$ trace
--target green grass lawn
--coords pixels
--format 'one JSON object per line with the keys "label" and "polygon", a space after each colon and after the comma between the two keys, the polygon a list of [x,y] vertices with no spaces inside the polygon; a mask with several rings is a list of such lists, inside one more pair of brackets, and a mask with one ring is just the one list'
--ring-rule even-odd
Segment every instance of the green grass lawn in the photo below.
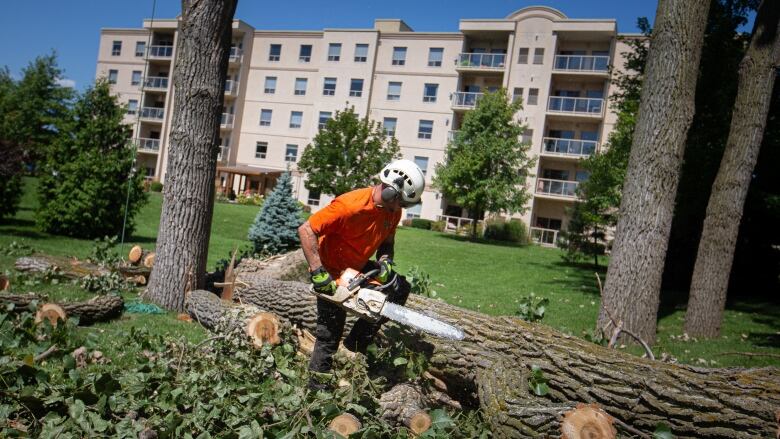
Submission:
{"label": "green grass lawn", "polygon": [[[586,266],[574,266],[563,263],[560,250],[531,246],[513,246],[496,243],[470,242],[456,236],[410,228],[400,228],[396,240],[396,259],[399,271],[404,274],[415,265],[430,275],[437,296],[452,304],[494,315],[514,315],[519,298],[533,294],[550,300],[543,323],[565,332],[580,336],[593,328],[600,304],[595,270]],[[711,366],[749,366],[780,365],[778,358],[720,355],[726,352],[760,352],[780,355],[780,308],[776,304],[759,302],[738,302],[726,310],[721,338],[713,340],[685,340],[682,336],[684,309],[664,309],[658,324],[658,340],[654,348],[655,354],[668,353],[683,363]],[[20,210],[15,217],[0,224],[0,249],[7,248],[11,242],[23,243],[44,254],[86,257],[94,246],[92,241],[53,236],[37,231],[34,224],[35,196],[35,179],[25,179],[25,195]],[[258,211],[257,207],[217,203],[215,207],[209,251],[208,265],[211,270],[218,260],[227,257],[234,245],[245,246],[247,231]],[[206,335],[198,326],[177,321],[174,315],[142,315],[126,313],[119,322],[101,324],[84,331],[95,331],[100,339],[106,343],[104,350],[107,355],[123,355],[122,346],[115,346],[118,333],[127,332],[132,325],[152,328],[161,333],[197,341]],[[151,193],[149,202],[137,217],[137,229],[119,253],[125,254],[132,244],[138,243],[150,249],[154,247],[162,201],[160,194]],[[84,298],[89,296],[72,284],[59,285],[14,286],[14,291],[42,290],[53,297]],[[0,253],[0,269],[11,270],[16,256]],[[629,347],[630,352],[641,353],[640,349]],[[599,271],[603,281],[605,271],[603,267]]]}

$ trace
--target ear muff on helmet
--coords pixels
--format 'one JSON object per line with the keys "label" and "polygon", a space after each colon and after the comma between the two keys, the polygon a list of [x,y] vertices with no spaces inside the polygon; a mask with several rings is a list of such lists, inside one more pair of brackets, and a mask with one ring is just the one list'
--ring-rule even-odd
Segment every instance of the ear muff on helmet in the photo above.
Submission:
{"label": "ear muff on helmet", "polygon": [[399,177],[390,184],[384,184],[381,194],[382,201],[386,203],[391,203],[397,198],[401,196],[401,192],[403,185],[403,178]]}

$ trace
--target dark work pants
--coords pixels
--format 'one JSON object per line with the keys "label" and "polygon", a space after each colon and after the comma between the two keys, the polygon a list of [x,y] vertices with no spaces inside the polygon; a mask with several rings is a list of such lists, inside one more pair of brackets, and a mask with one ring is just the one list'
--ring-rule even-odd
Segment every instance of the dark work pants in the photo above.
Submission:
{"label": "dark work pants", "polygon": [[[312,372],[329,372],[332,367],[332,356],[337,351],[340,340],[342,336],[346,318],[346,311],[334,303],[318,298],[317,303],[318,316],[315,334],[316,340],[309,367]],[[361,318],[355,324],[350,332],[344,340],[345,347],[351,351],[364,353],[386,318],[374,323]],[[411,287],[404,277],[396,274],[396,283],[385,291],[388,301],[402,305],[406,303]],[[364,273],[377,267],[376,262],[371,261],[360,271]]]}

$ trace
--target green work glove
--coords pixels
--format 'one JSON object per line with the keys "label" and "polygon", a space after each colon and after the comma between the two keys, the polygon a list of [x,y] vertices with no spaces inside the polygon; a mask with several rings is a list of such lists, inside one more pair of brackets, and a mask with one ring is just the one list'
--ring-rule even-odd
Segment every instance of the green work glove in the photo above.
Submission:
{"label": "green work glove", "polygon": [[378,262],[380,270],[379,275],[378,273],[377,279],[382,283],[387,283],[390,277],[393,272],[393,263],[392,259],[388,258],[381,258]]}
{"label": "green work glove", "polygon": [[323,268],[321,267],[316,270],[310,273],[311,279],[314,289],[317,293],[329,295],[333,295],[336,290],[337,285],[328,272]]}

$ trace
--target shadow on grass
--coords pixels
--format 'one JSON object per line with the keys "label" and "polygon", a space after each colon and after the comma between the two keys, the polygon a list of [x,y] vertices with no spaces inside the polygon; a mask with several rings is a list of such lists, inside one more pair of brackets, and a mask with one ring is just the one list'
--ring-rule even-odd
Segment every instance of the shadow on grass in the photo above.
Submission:
{"label": "shadow on grass", "polygon": [[566,291],[581,293],[585,293],[593,296],[600,297],[600,292],[598,288],[598,283],[594,273],[598,272],[603,284],[607,267],[597,266],[590,264],[571,264],[564,261],[545,263],[531,261],[526,263],[526,265],[533,266],[538,266],[540,270],[549,270],[551,265],[561,269],[571,269],[566,273],[560,271],[560,277],[549,278],[543,281],[543,283],[555,286]]}
{"label": "shadow on grass", "polygon": [[32,230],[28,228],[0,227],[0,234],[5,236],[14,237],[27,238],[35,240],[41,240],[48,239],[50,236],[46,234]]}
{"label": "shadow on grass", "polygon": [[524,244],[502,241],[490,240],[481,238],[473,239],[475,240],[470,239],[466,236],[457,235],[448,233],[440,232],[436,232],[442,237],[456,241],[460,242],[496,246],[503,247],[520,248],[524,248],[530,246],[530,244]]}

